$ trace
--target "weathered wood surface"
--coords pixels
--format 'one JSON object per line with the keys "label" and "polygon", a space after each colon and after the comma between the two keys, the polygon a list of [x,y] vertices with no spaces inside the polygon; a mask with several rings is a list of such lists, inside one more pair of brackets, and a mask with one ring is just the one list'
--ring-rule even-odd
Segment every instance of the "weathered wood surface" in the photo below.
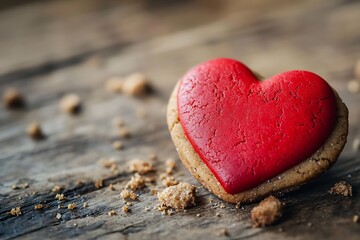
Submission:
{"label": "weathered wood surface", "polygon": [[[360,2],[335,0],[325,1],[181,1],[115,1],[84,0],[80,1],[37,1],[16,7],[1,9],[0,14],[0,92],[10,86],[18,87],[25,94],[28,104],[24,111],[10,111],[0,108],[0,239],[22,238],[35,239],[41,237],[54,238],[105,239],[129,239],[170,238],[177,239],[218,238],[218,230],[227,228],[231,239],[257,238],[262,239],[359,239],[360,225],[352,222],[352,216],[360,213],[360,155],[350,147],[354,138],[360,136],[359,94],[350,94],[346,88],[347,82],[353,78],[353,67],[356,59],[360,58]],[[133,158],[145,159],[153,152],[159,156],[155,163],[159,174],[165,170],[164,160],[169,157],[178,158],[167,130],[165,115],[167,100],[176,81],[188,68],[201,61],[220,56],[232,57],[241,60],[263,75],[268,76],[290,69],[305,69],[316,72],[328,80],[340,94],[350,109],[350,132],[347,145],[337,164],[328,172],[300,189],[281,198],[286,204],[283,218],[278,224],[262,229],[252,229],[249,216],[252,204],[236,209],[233,205],[225,204],[225,208],[220,208],[208,199],[214,197],[201,187],[181,165],[179,159],[175,178],[196,184],[199,188],[197,207],[165,217],[155,210],[144,212],[144,206],[153,207],[157,201],[149,189],[161,189],[161,183],[139,191],[141,201],[133,203],[131,215],[121,213],[122,202],[118,194],[132,174],[127,172],[126,161]],[[139,70],[150,76],[155,93],[140,99],[106,93],[103,83],[109,75],[124,75]],[[83,112],[77,116],[68,116],[58,110],[58,99],[69,91],[80,95],[84,103]],[[110,143],[118,138],[111,122],[115,116],[122,116],[134,137],[124,141],[124,151],[114,151]],[[338,180],[347,180],[354,187],[354,196],[349,198],[327,194],[329,189]],[[65,203],[76,202],[79,207],[74,211],[59,208],[51,189],[58,184],[65,185],[64,193],[68,199]],[[47,135],[46,140],[34,142],[26,137],[25,126],[34,120],[39,121]],[[98,159],[114,157],[120,168],[120,174],[114,175],[99,165]],[[92,182],[104,177],[106,186],[113,183],[117,191],[106,188],[96,189]],[[12,184],[29,182],[30,188],[12,191]],[[11,208],[21,206],[22,216],[15,217],[8,214]],[[138,108],[146,109],[148,117],[142,118],[137,115]],[[38,203],[49,206],[39,212],[33,209]],[[110,217],[106,212],[117,209],[118,215]],[[86,185],[76,186],[76,180],[83,180]],[[62,220],[55,219],[57,212],[62,214]],[[83,202],[89,202],[89,208],[82,208]],[[104,64],[95,63],[100,59]]]}

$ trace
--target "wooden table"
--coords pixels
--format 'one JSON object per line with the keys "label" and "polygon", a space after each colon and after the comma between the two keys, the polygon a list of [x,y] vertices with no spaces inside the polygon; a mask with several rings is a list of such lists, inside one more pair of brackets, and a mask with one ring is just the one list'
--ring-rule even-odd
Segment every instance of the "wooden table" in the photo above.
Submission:
{"label": "wooden table", "polygon": [[[37,1],[3,7],[0,11],[0,84],[1,93],[6,87],[15,86],[24,93],[27,101],[27,109],[19,111],[0,110],[0,239],[25,238],[29,239],[50,238],[109,239],[243,239],[247,238],[270,239],[360,239],[360,225],[352,222],[352,217],[360,212],[360,154],[352,148],[353,139],[360,136],[360,94],[350,93],[346,88],[348,81],[354,79],[353,70],[355,62],[360,56],[360,2],[335,0],[273,1],[219,1],[123,1],[79,0],[75,1]],[[239,59],[266,77],[289,69],[306,69],[317,73],[327,79],[340,94],[350,109],[350,131],[347,144],[338,162],[330,171],[296,191],[285,195],[281,198],[285,203],[284,215],[279,223],[269,227],[252,229],[249,213],[254,204],[245,205],[237,210],[233,205],[224,203],[224,208],[219,207],[222,202],[200,186],[180,163],[166,127],[165,112],[168,98],[175,83],[187,69],[195,64],[216,57],[229,57]],[[158,174],[165,171],[164,160],[170,157],[178,160],[175,178],[195,184],[199,189],[197,206],[168,217],[151,208],[157,203],[156,197],[150,194],[150,189],[162,189],[161,183],[138,191],[140,201],[134,202],[129,214],[122,214],[119,193],[131,176],[125,163],[132,158],[146,159],[154,152],[159,158],[154,161]],[[109,93],[103,87],[107,77],[122,76],[139,71],[148,75],[155,92],[141,99]],[[59,98],[68,93],[78,94],[83,101],[84,109],[78,116],[69,116],[58,109]],[[124,141],[124,149],[118,152],[112,148],[112,141],[119,139],[111,122],[117,116],[122,116],[133,137]],[[31,121],[39,121],[48,137],[42,141],[33,141],[26,136],[25,128]],[[354,188],[354,197],[331,195],[327,192],[333,184],[341,180],[348,181]],[[98,163],[100,158],[114,158],[120,167],[120,174],[113,174]],[[60,210],[52,188],[56,185],[65,185],[64,193],[67,199]],[[20,205],[22,216],[12,216],[7,212]],[[12,184],[30,183],[27,189],[12,190]],[[105,179],[104,187],[98,190],[93,182],[101,178]],[[78,208],[72,212],[65,207],[69,203],[77,203]],[[217,236],[222,228],[227,228],[230,236]],[[42,203],[44,210],[34,210],[34,205]],[[108,216],[109,210],[117,210],[118,216]],[[140,117],[138,112],[145,110],[148,116]],[[112,191],[107,186],[112,183],[116,190]],[[85,184],[78,186],[77,180],[82,180]],[[63,214],[60,220],[56,218],[57,213]],[[144,207],[150,207],[151,211],[145,212]],[[84,202],[90,205],[86,208],[82,207]]]}

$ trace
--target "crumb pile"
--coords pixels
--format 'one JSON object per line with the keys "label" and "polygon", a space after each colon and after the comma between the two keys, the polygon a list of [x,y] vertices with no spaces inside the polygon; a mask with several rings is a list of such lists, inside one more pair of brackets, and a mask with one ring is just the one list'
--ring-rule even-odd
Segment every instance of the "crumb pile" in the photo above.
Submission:
{"label": "crumb pile", "polygon": [[157,194],[159,200],[162,205],[168,207],[173,208],[177,210],[181,210],[191,206],[195,205],[196,193],[196,188],[195,186],[188,183],[183,182],[178,184],[177,185],[168,187],[161,192]]}
{"label": "crumb pile", "polygon": [[272,224],[280,218],[282,214],[282,208],[283,210],[282,204],[280,200],[273,196],[269,196],[260,202],[260,204],[252,209],[251,213],[251,217],[253,222],[253,227],[263,227],[267,225],[271,225]]}
{"label": "crumb pile", "polygon": [[342,195],[348,197],[348,196],[352,196],[352,186],[348,183],[344,181],[342,181],[335,183],[335,185],[330,189],[329,193],[332,194]]}

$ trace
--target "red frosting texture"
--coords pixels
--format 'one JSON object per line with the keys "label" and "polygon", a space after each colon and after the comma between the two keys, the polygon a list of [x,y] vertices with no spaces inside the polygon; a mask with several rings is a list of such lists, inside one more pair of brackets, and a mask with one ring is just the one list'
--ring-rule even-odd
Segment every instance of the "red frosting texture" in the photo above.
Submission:
{"label": "red frosting texture", "polygon": [[240,62],[229,59],[216,59],[198,65],[185,74],[180,83],[177,100],[180,122],[188,139],[202,160],[209,168],[227,192],[231,194],[235,194],[250,189],[300,163],[312,155],[325,141],[332,131],[336,121],[336,98],[330,86],[319,76],[310,72],[297,70],[282,73],[265,80],[258,80],[250,70]]}

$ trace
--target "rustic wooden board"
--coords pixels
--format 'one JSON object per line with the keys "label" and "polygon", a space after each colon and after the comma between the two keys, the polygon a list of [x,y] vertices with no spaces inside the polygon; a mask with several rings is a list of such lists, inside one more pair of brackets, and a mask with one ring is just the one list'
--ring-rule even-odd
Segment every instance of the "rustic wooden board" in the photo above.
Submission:
{"label": "rustic wooden board", "polygon": [[[255,238],[264,239],[325,239],[357,239],[360,234],[360,225],[352,222],[352,216],[360,213],[360,155],[351,148],[353,139],[360,136],[360,111],[358,107],[360,94],[348,93],[346,83],[352,79],[355,60],[360,58],[360,3],[356,1],[266,1],[185,1],[124,1],[120,3],[116,1],[83,0],[78,1],[37,1],[0,11],[0,92],[10,86],[18,87],[26,95],[27,107],[23,112],[0,109],[0,239],[22,238],[35,239],[39,237],[93,239],[143,239],[156,238],[193,239],[200,238],[215,239],[220,229],[227,228],[231,239]],[[316,72],[328,80],[340,94],[350,110],[350,127],[349,142],[336,165],[328,172],[295,192],[284,195],[282,199],[286,204],[283,218],[278,224],[262,229],[252,229],[249,216],[253,203],[238,209],[227,203],[223,209],[217,205],[221,202],[200,186],[181,165],[167,130],[165,115],[167,100],[178,78],[191,66],[207,59],[224,56],[239,59],[266,77],[290,69],[305,69]],[[119,192],[131,176],[127,171],[126,162],[133,158],[147,159],[152,152],[159,156],[154,162],[160,174],[165,170],[164,160],[169,157],[177,159],[178,167],[175,178],[198,185],[198,206],[171,216],[164,216],[157,210],[143,212],[146,206],[153,207],[157,200],[150,193],[150,189],[161,189],[161,183],[139,191],[141,201],[133,203],[131,215],[121,213],[122,202]],[[128,74],[139,70],[150,76],[155,92],[141,99],[105,92],[104,83],[109,76]],[[84,108],[79,116],[69,116],[59,111],[58,102],[61,96],[71,91],[83,98]],[[119,138],[111,122],[115,116],[122,116],[132,133],[133,137],[124,141],[124,151],[115,151],[111,145],[112,141]],[[51,189],[58,184],[66,185],[64,192],[68,199],[65,203],[76,202],[79,207],[74,211],[59,208]],[[341,180],[347,180],[354,187],[354,197],[331,196],[328,191],[332,184]],[[25,126],[35,120],[41,123],[48,137],[43,141],[34,142],[26,137]],[[120,174],[114,175],[100,166],[98,159],[113,157],[120,166]],[[117,191],[106,188],[96,189],[93,181],[104,177],[106,186],[113,183]],[[11,208],[21,205],[22,215],[16,218],[8,214]],[[11,185],[27,181],[31,187],[12,191]],[[36,211],[33,206],[39,203],[49,206],[44,210]],[[138,116],[138,109],[146,109],[146,119]],[[119,214],[111,217],[106,214],[113,209]],[[76,186],[76,180],[84,180],[84,186]],[[84,201],[90,203],[88,208],[81,207]],[[57,212],[62,214],[61,220],[56,219]],[[215,198],[214,203],[209,203],[209,198]]]}

